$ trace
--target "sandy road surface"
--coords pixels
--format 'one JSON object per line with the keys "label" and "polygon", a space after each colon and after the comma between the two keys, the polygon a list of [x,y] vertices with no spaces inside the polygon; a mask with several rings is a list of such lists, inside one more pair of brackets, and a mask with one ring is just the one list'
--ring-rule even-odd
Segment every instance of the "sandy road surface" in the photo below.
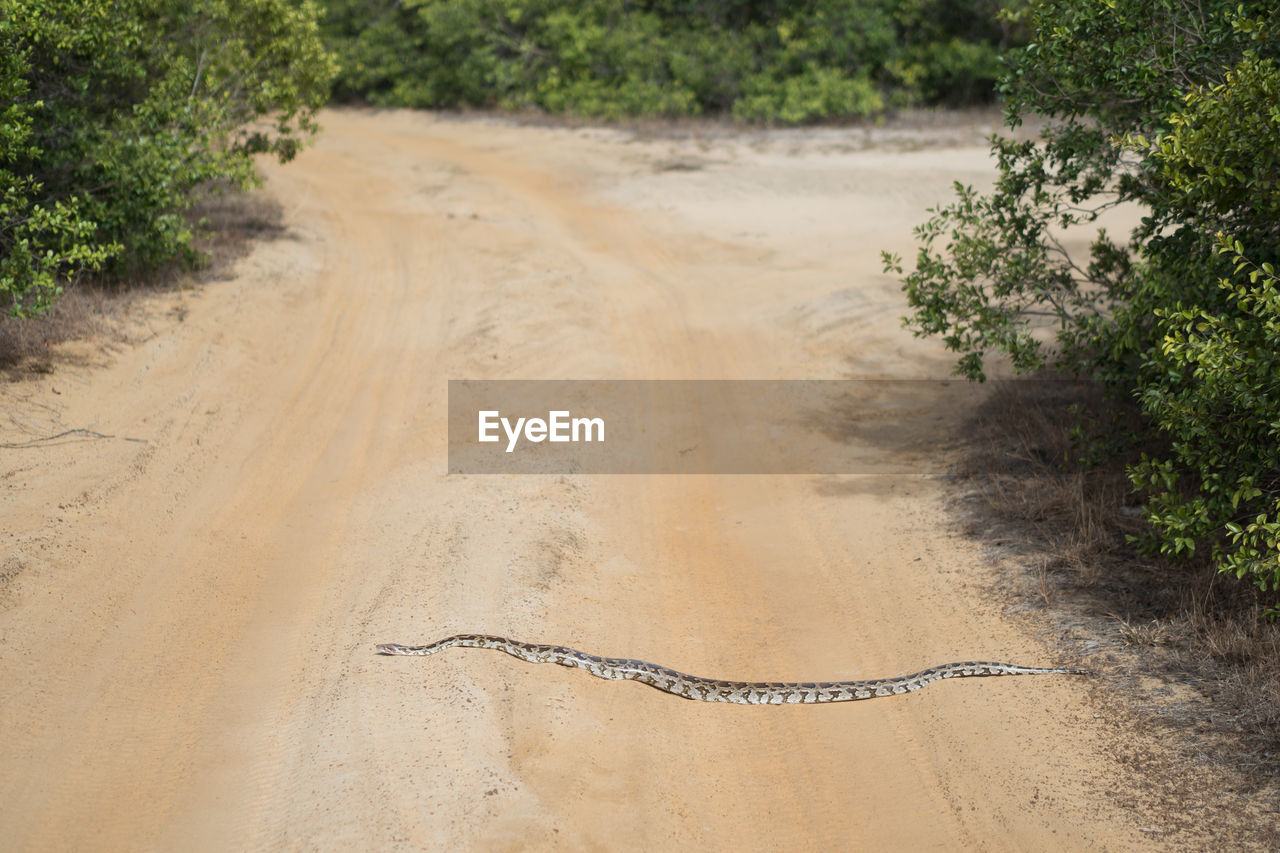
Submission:
{"label": "sandy road surface", "polygon": [[946,376],[950,358],[900,329],[901,295],[876,260],[882,247],[910,250],[910,228],[956,179],[981,184],[991,174],[984,146],[862,151],[862,132],[640,142],[618,132],[532,128],[398,113],[330,112],[320,142],[287,168],[268,167],[269,191],[284,204],[288,235],[258,247],[231,279],[177,300],[185,321],[158,319],[155,337],[98,365],[72,365],[5,393],[4,442],[82,427],[117,437],[0,451],[4,552],[0,593],[0,847],[11,850],[240,849],[658,849],[671,843],[715,849],[1073,849],[1151,845],[1133,819],[1109,805],[1113,768],[1080,682],[1067,678],[949,681],[908,697],[836,706],[752,708],[685,702],[633,683],[602,682],[563,668],[530,666],[491,652],[457,650],[429,660],[373,656],[374,642],[424,642],[457,631],[485,631],[654,661],[699,674],[746,679],[875,678],[955,659],[1055,660],[982,598],[983,559],[945,526],[935,445],[965,406],[942,400],[910,422],[902,477],[448,477],[444,473],[447,378],[814,378]]}

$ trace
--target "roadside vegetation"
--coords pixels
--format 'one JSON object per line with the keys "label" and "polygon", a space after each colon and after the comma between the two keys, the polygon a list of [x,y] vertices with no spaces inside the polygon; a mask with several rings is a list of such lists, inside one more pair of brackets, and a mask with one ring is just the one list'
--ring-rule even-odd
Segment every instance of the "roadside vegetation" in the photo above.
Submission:
{"label": "roadside vegetation", "polygon": [[[1009,70],[1001,84],[1011,124],[1033,115],[1050,119],[1038,141],[995,140],[999,177],[991,194],[957,186],[957,199],[918,229],[921,246],[914,268],[903,279],[917,333],[940,336],[959,356],[957,373],[982,380],[985,359],[999,353],[1021,373],[1050,367],[1102,382],[1119,398],[1134,402],[1142,415],[1130,430],[1110,430],[1083,453],[1140,444],[1151,447],[1127,467],[1131,486],[1141,495],[1147,528],[1137,536],[1145,550],[1176,562],[1202,558],[1275,598],[1280,582],[1280,192],[1280,5],[1239,6],[1236,2],[1032,0],[1025,13],[1032,41],[1007,55]],[[1113,236],[1099,230],[1087,257],[1073,257],[1061,244],[1063,229],[1090,226],[1102,212],[1121,204],[1139,204],[1146,215],[1132,234]],[[886,256],[886,268],[902,274],[901,260]]]}
{"label": "roadside vegetation", "polygon": [[87,272],[115,282],[145,276],[174,261],[194,259],[193,238],[200,226],[187,215],[194,202],[221,188],[244,188],[254,183],[253,155],[267,153],[288,161],[315,127],[313,114],[325,103],[336,64],[322,47],[313,5],[285,0],[124,0],[0,0],[0,303],[10,315],[31,316],[47,309],[66,283]]}
{"label": "roadside vegetation", "polygon": [[327,0],[324,33],[343,65],[334,89],[338,99],[405,107],[531,109],[609,119],[631,116],[730,116],[740,120],[790,124],[863,118],[909,104],[962,104],[990,100],[1000,71],[999,52],[1017,41],[1024,30],[1002,11],[1003,0],[585,0]]}

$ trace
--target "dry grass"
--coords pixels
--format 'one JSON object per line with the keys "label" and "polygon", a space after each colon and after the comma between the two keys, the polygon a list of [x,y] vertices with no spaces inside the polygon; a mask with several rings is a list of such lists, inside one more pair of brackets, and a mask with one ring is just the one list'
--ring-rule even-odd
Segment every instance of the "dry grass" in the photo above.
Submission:
{"label": "dry grass", "polygon": [[192,222],[205,221],[195,247],[208,259],[197,271],[176,263],[135,281],[106,283],[85,278],[67,285],[63,295],[48,312],[36,318],[19,319],[0,314],[0,370],[10,381],[53,371],[57,346],[72,340],[95,339],[104,351],[131,341],[130,319],[135,313],[139,297],[158,292],[191,287],[227,276],[234,261],[246,253],[253,240],[280,234],[282,214],[277,204],[260,195],[226,191],[217,187],[199,197],[191,212]]}
{"label": "dry grass", "polygon": [[125,339],[121,319],[133,297],[133,292],[109,290],[97,285],[80,282],[67,286],[63,295],[48,312],[37,318],[20,319],[4,315],[0,317],[0,368],[11,381],[24,375],[49,373],[53,370],[52,353],[56,346],[71,340],[93,337],[106,342],[118,342]]}
{"label": "dry grass", "polygon": [[1044,557],[1042,571],[1071,571],[1079,584],[1090,585],[1100,582],[1116,560],[1128,560],[1126,537],[1141,530],[1141,511],[1134,503],[1122,465],[1088,468],[1071,463],[1079,452],[1071,434],[1068,410],[1073,404],[1100,423],[1114,419],[1123,427],[1132,425],[1133,415],[1107,403],[1098,391],[1080,383],[1054,381],[1003,383],[985,404],[970,435],[968,453],[957,473],[977,490],[976,495],[998,523],[1017,526],[1020,537],[1029,533]]}
{"label": "dry grass", "polygon": [[[1181,754],[1184,768],[1165,766],[1147,754],[1131,756],[1170,815],[1239,814],[1242,803],[1271,803],[1260,807],[1268,814],[1280,812],[1280,626],[1262,617],[1267,601],[1251,587],[1215,573],[1208,565],[1174,566],[1140,553],[1128,537],[1144,530],[1141,508],[1124,474],[1125,454],[1090,469],[1073,464],[1072,404],[1108,429],[1124,431],[1136,424],[1136,413],[1108,401],[1097,388],[1066,381],[1008,383],[995,391],[969,430],[964,459],[955,474],[966,490],[967,532],[1007,557],[1003,585],[1015,609],[1036,609],[1068,652],[1102,674],[1108,685],[1099,698],[1112,712],[1127,714]],[[1280,821],[1257,821],[1238,829],[1263,848],[1280,848]],[[1183,773],[1192,767],[1221,775],[1223,788],[1208,795]]]}
{"label": "dry grass", "polygon": [[1120,638],[1127,646],[1161,646],[1170,642],[1171,637],[1170,624],[1154,619],[1147,622],[1134,622],[1127,619],[1110,613],[1117,621]]}

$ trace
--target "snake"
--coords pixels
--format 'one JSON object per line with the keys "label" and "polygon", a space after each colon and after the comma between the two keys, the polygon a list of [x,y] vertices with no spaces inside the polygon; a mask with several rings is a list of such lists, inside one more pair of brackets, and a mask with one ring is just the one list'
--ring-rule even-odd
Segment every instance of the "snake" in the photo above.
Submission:
{"label": "snake", "polygon": [[412,646],[390,643],[376,645],[376,653],[384,655],[432,655],[452,647],[480,648],[498,650],[529,663],[550,663],[584,670],[597,678],[636,681],[672,695],[691,700],[749,705],[813,704],[856,701],[915,692],[936,681],[953,678],[1048,674],[1087,675],[1085,670],[1062,668],[1029,667],[997,662],[958,662],[939,665],[906,675],[883,679],[817,682],[752,682],[715,679],[689,675],[667,667],[639,660],[596,656],[566,646],[528,643],[499,636],[479,634],[460,634],[447,637],[427,645]]}

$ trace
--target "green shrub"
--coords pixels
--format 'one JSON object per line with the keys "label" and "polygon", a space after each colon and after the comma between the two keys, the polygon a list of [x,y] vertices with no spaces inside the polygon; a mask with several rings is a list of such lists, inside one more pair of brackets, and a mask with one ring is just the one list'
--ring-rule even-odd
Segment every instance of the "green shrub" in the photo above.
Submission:
{"label": "green shrub", "polygon": [[56,294],[59,280],[85,269],[101,269],[110,276],[125,276],[189,254],[192,234],[184,216],[195,188],[215,181],[245,184],[253,180],[252,156],[264,152],[289,160],[314,128],[313,113],[324,103],[333,66],[319,40],[313,6],[284,0],[199,0],[193,4],[163,0],[0,0],[0,84],[10,104],[0,136],[0,251],[0,289],[15,314],[37,312]]}
{"label": "green shrub", "polygon": [[990,97],[999,51],[1016,29],[999,20],[999,0],[808,0],[798,3],[712,2],[705,0],[406,0],[327,0],[326,39],[344,59],[335,94],[385,105],[424,107],[528,107],[593,116],[730,114],[746,120],[791,123],[860,117],[883,111],[887,95],[895,104],[979,101]]}
{"label": "green shrub", "polygon": [[[1217,251],[1233,262],[1213,298],[1156,310],[1163,340],[1148,354],[1139,388],[1143,409],[1170,443],[1170,453],[1163,459],[1145,459],[1130,472],[1135,485],[1149,494],[1149,516],[1155,533],[1148,546],[1175,556],[1207,547],[1222,570],[1253,581],[1264,590],[1280,591],[1280,281],[1275,272],[1280,263],[1280,71],[1272,60],[1249,50],[1218,85],[1195,88],[1185,96],[1185,109],[1171,117],[1172,132],[1152,141],[1127,139],[1127,145],[1148,153],[1158,165],[1160,180],[1191,219],[1219,222],[1233,233],[1217,235]],[[1264,34],[1273,31],[1258,21],[1236,20],[1244,32]]]}
{"label": "green shrub", "polygon": [[884,111],[884,101],[874,86],[866,79],[847,77],[835,69],[811,67],[802,73],[778,80],[766,74],[747,80],[744,96],[733,105],[733,114],[736,118],[760,121],[778,121],[788,124],[800,124],[820,119],[847,119],[871,116]]}

